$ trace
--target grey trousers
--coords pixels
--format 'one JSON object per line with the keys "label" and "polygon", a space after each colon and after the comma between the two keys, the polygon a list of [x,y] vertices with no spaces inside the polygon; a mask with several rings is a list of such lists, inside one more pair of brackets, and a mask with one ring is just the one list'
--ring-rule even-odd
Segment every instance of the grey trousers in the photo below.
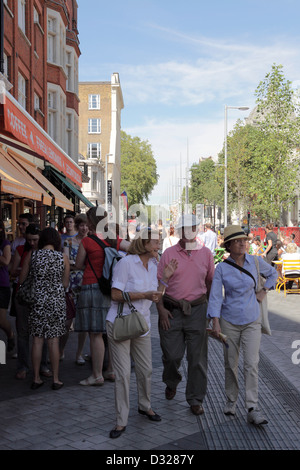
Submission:
{"label": "grey trousers", "polygon": [[224,348],[225,372],[225,390],[228,401],[236,402],[239,390],[238,379],[238,367],[240,348],[241,347],[243,352],[244,368],[245,396],[245,405],[248,410],[250,407],[256,408],[258,403],[258,373],[259,353],[261,338],[261,321],[260,317],[257,321],[244,325],[234,325],[226,321],[221,316],[220,323],[222,333],[228,336],[229,349]]}
{"label": "grey trousers", "polygon": [[175,389],[182,378],[179,369],[186,350],[187,355],[188,369],[186,389],[186,400],[190,406],[201,404],[206,394],[207,384],[207,360],[208,338],[206,331],[207,319],[206,320],[207,302],[193,307],[190,316],[184,315],[181,310],[176,308],[171,312],[173,317],[170,321],[171,327],[166,331],[159,327],[161,349],[163,353],[162,359],[164,368],[163,373],[163,381],[170,389]]}

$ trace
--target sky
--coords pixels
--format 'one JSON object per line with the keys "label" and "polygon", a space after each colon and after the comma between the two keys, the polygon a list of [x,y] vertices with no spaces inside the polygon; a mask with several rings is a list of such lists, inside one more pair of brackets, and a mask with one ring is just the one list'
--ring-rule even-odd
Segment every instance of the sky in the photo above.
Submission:
{"label": "sky", "polygon": [[255,90],[274,64],[282,64],[285,78],[291,81],[295,88],[300,87],[300,31],[299,27],[300,9],[300,0],[184,0],[115,0],[111,2],[99,0],[78,0],[78,25],[81,55],[79,62],[79,81],[110,81],[112,73],[119,73],[124,102],[121,118],[121,127],[127,134],[150,142],[157,165],[159,180],[149,199],[148,204],[170,204],[186,184],[186,169],[203,158],[211,156],[216,159],[224,144],[224,106],[249,107],[249,111],[228,110],[228,132],[232,130],[237,120],[247,117],[255,105]]}

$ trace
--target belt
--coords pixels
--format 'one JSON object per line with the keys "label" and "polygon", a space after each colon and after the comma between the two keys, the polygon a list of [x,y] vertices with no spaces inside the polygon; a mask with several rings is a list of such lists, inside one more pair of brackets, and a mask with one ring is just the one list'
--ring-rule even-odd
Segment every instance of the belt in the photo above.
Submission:
{"label": "belt", "polygon": [[170,296],[166,294],[163,297],[163,301],[164,307],[170,311],[171,311],[175,308],[176,308],[180,309],[183,313],[183,314],[188,316],[191,315],[192,307],[195,306],[202,304],[207,303],[207,298],[206,294],[204,294],[200,297],[199,298],[192,301],[188,301],[184,299],[179,300],[175,299]]}

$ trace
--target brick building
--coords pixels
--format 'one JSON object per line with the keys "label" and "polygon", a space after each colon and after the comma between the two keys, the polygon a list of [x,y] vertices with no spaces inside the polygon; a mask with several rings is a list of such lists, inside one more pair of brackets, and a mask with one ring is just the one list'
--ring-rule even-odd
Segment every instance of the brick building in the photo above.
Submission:
{"label": "brick building", "polygon": [[18,214],[28,210],[38,215],[41,225],[59,223],[66,211],[78,212],[81,199],[89,208],[92,204],[81,194],[82,180],[82,172],[78,164],[78,123],[79,119],[78,72],[78,63],[80,52],[77,25],[77,12],[78,8],[76,0],[1,0],[1,9],[4,21],[4,29],[1,33],[1,45],[3,50],[1,75],[2,97],[0,108],[0,150],[1,214],[11,228],[12,236],[16,234],[16,221]]}

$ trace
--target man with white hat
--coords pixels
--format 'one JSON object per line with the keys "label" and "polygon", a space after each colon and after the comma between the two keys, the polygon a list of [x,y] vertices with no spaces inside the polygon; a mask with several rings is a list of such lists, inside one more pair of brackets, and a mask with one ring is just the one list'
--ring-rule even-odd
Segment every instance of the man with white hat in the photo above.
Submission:
{"label": "man with white hat", "polygon": [[[166,399],[171,400],[175,396],[177,386],[182,379],[179,369],[186,349],[187,350],[188,372],[186,391],[186,398],[193,414],[199,415],[204,412],[202,404],[206,393],[207,383],[207,343],[206,320],[207,300],[214,273],[214,260],[210,250],[197,242],[197,227],[199,223],[192,213],[181,216],[176,228],[180,239],[177,244],[169,248],[163,253],[158,266],[158,279],[165,287],[165,293],[158,304],[160,341],[163,354],[163,380],[166,384],[165,395]],[[166,283],[163,277],[163,268],[172,259],[178,260],[178,266],[172,278]]]}

